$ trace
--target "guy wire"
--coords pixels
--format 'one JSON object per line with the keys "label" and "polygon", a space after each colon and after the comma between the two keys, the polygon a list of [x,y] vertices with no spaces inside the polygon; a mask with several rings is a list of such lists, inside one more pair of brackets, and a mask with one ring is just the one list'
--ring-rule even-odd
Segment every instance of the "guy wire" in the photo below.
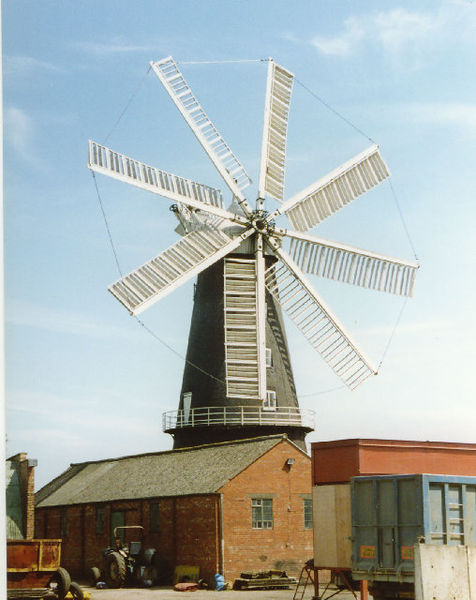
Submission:
{"label": "guy wire", "polygon": [[239,63],[262,62],[271,60],[267,58],[265,59],[248,59],[226,60],[219,60],[197,61],[177,61],[176,60],[177,64],[188,65],[211,64],[222,64]]}
{"label": "guy wire", "polygon": [[121,278],[122,278],[123,274],[120,265],[110,229],[99,191],[94,171],[91,171],[97,195],[98,202],[102,213],[103,218],[109,241],[114,257],[117,269]]}
{"label": "guy wire", "polygon": [[178,357],[185,361],[187,364],[212,379],[224,384],[225,382],[204,370],[202,368],[188,360],[182,355],[172,347],[157,336],[141,319],[134,315],[135,320],[154,338],[176,355]]}
{"label": "guy wire", "polygon": [[380,361],[377,368],[377,373],[379,372],[384,360],[385,359],[390,346],[400,322],[408,301],[408,297],[406,297],[401,307],[394,326],[389,338],[385,347]]}
{"label": "guy wire", "polygon": [[311,393],[303,394],[298,394],[298,397],[301,398],[313,397],[314,396],[325,394],[340,390],[347,389],[347,386],[343,385],[339,386],[324,390]]}
{"label": "guy wire", "polygon": [[349,125],[360,134],[374,144],[377,143],[368,135],[351,121],[334,108],[322,98],[319,96],[304,84],[300,80],[295,77],[295,81],[302,87],[310,94],[329,110]]}
{"label": "guy wire", "polygon": [[136,96],[140,90],[142,86],[144,81],[151,70],[151,66],[149,66],[136,88],[127,102],[123,110],[112,127],[110,131],[104,140],[102,145],[105,145],[107,141],[121,120],[128,109],[133,100]]}
{"label": "guy wire", "polygon": [[[223,380],[216,377],[190,361],[185,357],[160,338],[140,319],[134,315],[135,320],[139,324],[154,338],[190,366],[207,376],[221,383],[226,384]],[[92,170],[92,174],[99,204],[103,218],[109,241],[114,257],[117,269],[121,278],[124,277],[119,263],[118,256],[112,236],[104,208],[94,172]]]}
{"label": "guy wire", "polygon": [[414,255],[415,260],[418,262],[418,257],[411,237],[405,220],[401,208],[399,201],[392,182],[391,176],[388,180],[394,201],[398,212],[405,232],[409,243]]}

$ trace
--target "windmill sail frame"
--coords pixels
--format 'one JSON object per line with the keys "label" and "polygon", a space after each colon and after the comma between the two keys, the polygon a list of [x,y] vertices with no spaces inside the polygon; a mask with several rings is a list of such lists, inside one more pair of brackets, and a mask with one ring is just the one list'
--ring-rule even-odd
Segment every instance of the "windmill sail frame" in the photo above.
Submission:
{"label": "windmill sail frame", "polygon": [[[293,73],[269,59],[258,187],[255,210],[251,206],[243,192],[251,182],[246,170],[218,131],[192,91],[173,58],[169,57],[150,63],[155,74],[232,193],[232,202],[240,208],[225,210],[222,192],[218,189],[163,171],[114,151],[93,141],[89,141],[89,169],[177,202],[176,213],[182,238],[157,256],[110,286],[111,293],[135,316],[195,276],[223,262],[223,295],[224,359],[226,396],[270,408],[267,380],[266,346],[270,298],[277,302],[296,324],[311,345],[351,390],[377,371],[308,280],[306,273],[369,289],[411,297],[418,265],[310,235],[308,231],[389,177],[390,172],[375,144],[288,199],[284,199],[285,158],[288,121],[294,77]],[[283,229],[276,226],[275,219],[284,213],[294,229]],[[282,204],[269,212],[264,211],[267,197]],[[289,253],[282,247],[285,239],[290,241]]]}

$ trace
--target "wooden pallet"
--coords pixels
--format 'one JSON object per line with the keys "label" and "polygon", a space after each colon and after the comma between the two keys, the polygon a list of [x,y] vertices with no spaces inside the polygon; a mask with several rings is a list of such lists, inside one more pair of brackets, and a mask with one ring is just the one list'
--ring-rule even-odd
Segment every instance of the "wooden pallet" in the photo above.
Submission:
{"label": "wooden pallet", "polygon": [[272,577],[261,577],[243,578],[243,577],[235,579],[233,586],[234,590],[271,589],[287,589],[292,586],[295,586],[297,582],[296,578],[286,576],[276,577],[270,576]]}

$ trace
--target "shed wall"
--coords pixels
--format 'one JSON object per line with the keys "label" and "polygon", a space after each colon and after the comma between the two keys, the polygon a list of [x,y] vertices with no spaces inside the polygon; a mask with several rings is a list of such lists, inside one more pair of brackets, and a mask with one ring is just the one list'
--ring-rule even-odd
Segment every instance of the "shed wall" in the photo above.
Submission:
{"label": "shed wall", "polygon": [[[304,529],[303,499],[311,500],[310,458],[289,443],[282,441],[222,488],[223,501],[224,560],[226,581],[232,581],[244,571],[254,571],[274,569],[281,569],[286,571],[288,575],[298,575],[304,563],[313,556],[312,528]],[[273,529],[253,529],[252,524],[252,513],[251,502],[254,497],[271,497],[273,501]],[[284,465],[288,458],[294,459],[294,464],[289,468]]]}
{"label": "shed wall", "polygon": [[[201,495],[169,498],[160,498],[37,509],[37,538],[63,538],[61,564],[75,577],[85,576],[89,567],[102,565],[102,552],[111,542],[111,515],[112,511],[123,512],[125,525],[142,525],[144,529],[144,548],[155,547],[168,564],[170,571],[175,565],[184,564],[200,566],[200,574],[204,579],[212,580],[217,568],[218,552],[216,525],[219,497],[212,495]],[[150,532],[150,502],[159,502],[159,521],[158,532]],[[104,509],[105,520],[103,533],[96,533],[96,514],[98,508]],[[66,511],[66,530],[62,536],[61,524],[63,511]],[[139,539],[136,532],[127,534],[126,540]]]}

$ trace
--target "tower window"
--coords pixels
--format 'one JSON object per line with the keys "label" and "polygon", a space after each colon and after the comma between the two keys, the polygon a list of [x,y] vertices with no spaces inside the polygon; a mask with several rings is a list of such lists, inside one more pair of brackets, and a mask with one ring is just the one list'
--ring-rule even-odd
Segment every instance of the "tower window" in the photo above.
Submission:
{"label": "tower window", "polygon": [[266,348],[266,355],[265,353],[266,359],[266,367],[269,368],[273,366],[272,355],[272,353],[271,348]]}
{"label": "tower window", "polygon": [[272,390],[267,390],[266,394],[266,398],[263,402],[263,410],[275,411],[276,409],[277,403],[276,392]]}
{"label": "tower window", "polygon": [[192,396],[192,392],[184,392],[182,397],[183,407],[183,419],[185,424],[189,422],[191,405]]}

